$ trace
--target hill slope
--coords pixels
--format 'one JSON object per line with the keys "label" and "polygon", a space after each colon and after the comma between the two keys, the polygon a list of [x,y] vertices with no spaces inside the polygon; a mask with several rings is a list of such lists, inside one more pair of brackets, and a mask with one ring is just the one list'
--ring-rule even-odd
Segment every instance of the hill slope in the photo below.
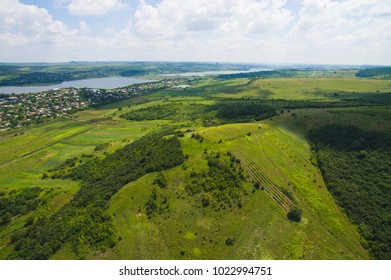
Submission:
{"label": "hill slope", "polygon": [[[369,259],[369,254],[360,243],[365,243],[357,228],[331,194],[324,181],[314,152],[305,134],[328,123],[349,122],[368,128],[388,130],[388,108],[368,101],[375,95],[367,92],[355,94],[347,93],[347,88],[354,84],[354,80],[345,81],[321,80],[318,85],[325,85],[325,89],[314,89],[316,82],[312,79],[300,79],[297,101],[267,99],[259,89],[265,84],[285,86],[271,94],[280,98],[288,97],[290,85],[298,80],[275,79],[248,81],[240,79],[224,81],[201,80],[191,89],[179,90],[167,89],[142,97],[75,114],[71,119],[60,119],[16,132],[3,133],[0,137],[1,159],[0,179],[1,193],[0,258],[105,259]],[[35,206],[19,212],[4,210],[22,198]],[[342,83],[344,100],[338,96],[331,100],[329,91]],[[287,218],[293,209],[300,209],[301,217],[295,221]],[[23,191],[32,187],[40,187],[27,196]],[[365,86],[377,88],[379,84],[371,81]],[[321,109],[328,106],[344,109]],[[305,88],[312,89],[306,97]],[[358,107],[363,103],[371,108]],[[170,161],[171,156],[180,160]]]}

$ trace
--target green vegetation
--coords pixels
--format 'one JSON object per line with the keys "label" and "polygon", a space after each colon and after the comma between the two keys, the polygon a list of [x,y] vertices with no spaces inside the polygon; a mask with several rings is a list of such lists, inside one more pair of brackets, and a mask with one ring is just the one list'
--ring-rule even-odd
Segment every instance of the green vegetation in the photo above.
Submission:
{"label": "green vegetation", "polygon": [[216,155],[207,157],[208,167],[208,171],[200,173],[192,172],[190,175],[189,182],[185,187],[185,188],[189,195],[193,196],[194,200],[199,202],[202,207],[206,207],[210,206],[216,210],[234,209],[238,207],[242,208],[242,197],[245,191],[242,184],[240,176],[244,179],[240,171],[237,170],[238,167],[234,165],[235,161],[233,157],[231,159],[231,163],[230,165],[219,158],[222,156],[218,152]]}
{"label": "green vegetation", "polygon": [[237,122],[239,118],[243,122],[250,121],[253,119],[257,120],[257,121],[271,117],[276,115],[276,111],[275,107],[265,104],[259,102],[239,101],[234,102],[224,102],[218,103],[212,106],[212,110],[217,110],[217,116],[223,119],[236,120]]}
{"label": "green vegetation", "polygon": [[170,106],[165,105],[167,106],[154,106],[137,110],[138,111],[128,112],[127,114],[121,115],[121,117],[130,120],[140,121],[141,120],[149,120],[172,119],[175,114],[176,114],[176,110]]}
{"label": "green vegetation", "polygon": [[201,104],[196,104],[177,102],[170,102],[170,104],[164,105],[154,105],[150,107],[143,108],[129,112],[120,116],[125,119],[134,121],[155,120],[169,120],[182,121],[199,119],[207,117],[203,114],[206,110],[206,106]]}
{"label": "green vegetation", "polygon": [[293,207],[288,213],[287,215],[288,219],[295,222],[299,222],[301,221],[302,213],[301,209],[297,207]]}
{"label": "green vegetation", "polygon": [[328,71],[309,70],[290,78],[259,78],[218,79],[206,78],[192,81],[191,88],[160,88],[141,96],[72,114],[70,118],[61,118],[30,127],[0,133],[0,218],[0,259],[295,259],[389,259],[390,244],[389,217],[390,153],[390,113],[388,80],[353,79],[354,71],[338,72],[350,78],[326,78]]}
{"label": "green vegetation", "polygon": [[236,101],[225,100],[225,101],[216,102],[211,105],[193,103],[171,102],[167,105],[154,105],[149,107],[143,108],[129,112],[120,116],[125,119],[134,121],[155,120],[167,120],[182,121],[191,120],[193,121],[198,119],[203,120],[204,124],[213,123],[213,118],[215,123],[222,122],[230,122],[234,121],[239,122],[245,122],[253,120],[259,120],[268,118],[276,115],[275,107],[272,106],[259,101],[236,100]]}
{"label": "green vegetation", "polygon": [[357,77],[368,78],[374,78],[391,79],[391,67],[383,67],[379,68],[375,68],[363,69],[359,71],[356,75]]}
{"label": "green vegetation", "polygon": [[[39,196],[43,189],[36,187],[32,187],[20,191],[12,190],[8,195],[2,194],[0,198],[0,226],[5,225],[11,222],[12,218],[18,215],[25,215],[30,212],[33,211],[42,204],[45,202],[39,198]],[[31,224],[31,222],[28,223]]]}
{"label": "green vegetation", "polygon": [[391,198],[390,188],[391,184],[391,135],[379,132],[365,132],[354,126],[333,125],[325,127],[312,133],[311,138],[315,144],[320,168],[330,191],[352,219],[359,227],[360,232],[364,240],[364,244],[377,259],[390,259],[391,246],[391,228],[389,224],[389,216],[391,209],[389,202]]}
{"label": "green vegetation", "polygon": [[[90,158],[66,174],[62,174],[62,178],[70,178],[82,181],[83,185],[72,201],[64,206],[52,216],[38,219],[37,223],[23,235],[20,235],[15,243],[15,252],[10,255],[10,259],[47,259],[62,247],[64,243],[70,242],[73,252],[80,258],[84,258],[86,250],[92,248],[101,250],[115,245],[115,235],[111,226],[111,218],[105,211],[109,199],[123,186],[147,173],[167,169],[182,163],[184,159],[178,139],[174,137],[163,138],[168,132],[161,132],[146,136],[120,149],[103,159]],[[66,165],[73,167],[75,160],[67,160]]]}
{"label": "green vegetation", "polygon": [[297,77],[300,72],[300,74],[305,71],[260,71],[256,72],[244,73],[229,74],[219,75],[218,78],[223,79],[245,78],[284,78]]}

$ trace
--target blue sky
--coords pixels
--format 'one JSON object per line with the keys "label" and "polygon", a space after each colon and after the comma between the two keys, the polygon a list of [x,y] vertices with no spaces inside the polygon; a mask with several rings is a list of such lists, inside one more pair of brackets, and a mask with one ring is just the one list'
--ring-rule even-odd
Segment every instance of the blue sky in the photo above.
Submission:
{"label": "blue sky", "polygon": [[41,61],[56,62],[76,60],[103,61],[200,61],[223,62],[352,64],[368,64],[391,65],[391,1],[386,0],[209,0],[42,0],[1,0],[0,11],[0,62],[36,62]]}

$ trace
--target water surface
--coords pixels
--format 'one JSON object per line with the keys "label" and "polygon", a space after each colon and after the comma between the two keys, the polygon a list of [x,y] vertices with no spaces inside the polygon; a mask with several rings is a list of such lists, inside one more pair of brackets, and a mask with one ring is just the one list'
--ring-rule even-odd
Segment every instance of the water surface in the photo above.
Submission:
{"label": "water surface", "polygon": [[8,86],[0,87],[0,93],[11,94],[9,93],[14,93],[18,94],[23,93],[32,93],[65,88],[74,87],[83,88],[81,87],[94,88],[111,89],[120,87],[124,87],[133,84],[151,82],[151,80],[129,77],[106,77],[102,78],[94,78],[88,79],[67,81],[60,84],[51,85],[43,86]]}

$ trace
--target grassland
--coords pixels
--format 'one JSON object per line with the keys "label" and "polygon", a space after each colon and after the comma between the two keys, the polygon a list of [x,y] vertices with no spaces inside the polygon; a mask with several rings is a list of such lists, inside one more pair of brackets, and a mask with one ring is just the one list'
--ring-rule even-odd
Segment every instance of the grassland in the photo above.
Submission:
{"label": "grassland", "polygon": [[391,85],[390,81],[384,80],[363,80],[348,78],[282,78],[278,79],[258,79],[254,80],[244,79],[240,79],[220,81],[207,81],[186,90],[189,95],[193,94],[224,98],[261,98],[278,99],[297,100],[330,99],[334,98],[333,94],[337,93],[343,96],[351,96],[358,93],[364,93],[389,92],[391,89]]}
{"label": "grassland", "polygon": [[[113,250],[108,253],[107,258],[154,259],[179,258],[190,259],[218,259],[225,255],[230,258],[247,259],[306,259],[341,258],[345,259],[368,258],[367,254],[359,244],[359,237],[355,229],[340,211],[325,187],[320,173],[310,162],[311,151],[302,136],[281,128],[265,124],[259,130],[259,124],[234,124],[198,130],[205,140],[201,143],[197,143],[188,135],[183,138],[184,152],[190,156],[187,164],[192,171],[204,169],[206,164],[202,154],[204,150],[219,152],[241,150],[254,160],[264,173],[274,181],[288,188],[288,184],[293,185],[295,195],[301,198],[300,205],[308,208],[301,223],[297,224],[287,221],[285,212],[263,191],[252,192],[253,187],[250,182],[246,186],[248,193],[243,208],[228,213],[218,212],[194,206],[192,199],[184,192],[183,187],[186,183],[186,175],[182,168],[178,167],[166,173],[169,187],[165,194],[169,196],[171,215],[162,219],[149,219],[139,210],[147,197],[145,190],[151,191],[153,176],[148,176],[128,185],[113,197],[110,210],[121,240]],[[225,245],[225,241],[229,236],[238,241],[233,248]],[[331,213],[339,213],[333,220],[327,219]],[[305,174],[299,169],[307,165]],[[285,149],[283,158],[279,152]],[[246,135],[251,131],[251,136]]]}
{"label": "grassland", "polygon": [[[42,179],[43,174],[74,157],[79,159],[87,155],[103,158],[139,138],[164,127],[172,127],[179,133],[182,149],[187,159],[183,164],[161,172],[151,172],[127,184],[111,197],[107,211],[110,216],[117,241],[113,247],[98,251],[88,250],[84,257],[90,259],[367,259],[371,257],[361,244],[362,240],[357,228],[347,216],[329,192],[318,167],[316,157],[307,138],[309,131],[328,124],[341,122],[372,130],[391,131],[389,106],[332,108],[277,109],[279,115],[267,120],[238,123],[221,119],[211,111],[206,125],[203,115],[195,114],[191,117],[172,119],[130,121],[123,119],[120,115],[155,106],[172,105],[174,109],[182,105],[182,112],[193,105],[212,106],[226,99],[272,101],[278,99],[344,102],[343,97],[358,97],[371,94],[388,93],[390,89],[390,81],[378,80],[363,80],[348,78],[317,78],[315,74],[310,78],[202,80],[183,90],[168,89],[98,108],[76,113],[67,119],[59,119],[27,129],[0,134],[0,189],[6,196],[13,190],[37,186],[49,191],[41,194],[46,204],[36,211],[20,216],[13,217],[10,223],[0,226],[0,258],[5,259],[15,249],[10,237],[16,233],[28,230],[24,223],[29,216],[50,215],[71,201],[80,188],[79,181],[55,179]],[[240,161],[243,191],[240,206],[222,207],[218,210],[209,206],[201,206],[198,197],[188,193],[187,186],[195,174],[209,173],[208,157],[217,157],[229,161],[227,154],[239,152],[247,158]],[[287,220],[287,213],[270,195],[267,190],[254,188],[254,179],[245,167],[251,163],[256,171],[289,197],[290,201],[302,209],[302,219],[298,223]],[[52,254],[52,259],[74,259],[80,257],[72,249],[70,244],[66,244],[60,250]],[[149,217],[146,212],[146,203],[155,192],[159,207],[167,209]],[[157,176],[165,176],[166,188],[160,188],[155,184]],[[103,150],[96,150],[95,146],[108,142]]]}

